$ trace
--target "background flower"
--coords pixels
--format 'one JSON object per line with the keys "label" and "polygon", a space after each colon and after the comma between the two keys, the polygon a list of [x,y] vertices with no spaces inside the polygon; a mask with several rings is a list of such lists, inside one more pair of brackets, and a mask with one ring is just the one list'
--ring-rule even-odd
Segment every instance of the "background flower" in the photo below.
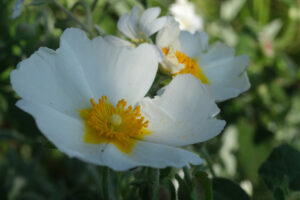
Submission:
{"label": "background flower", "polygon": [[190,2],[187,0],[176,0],[176,2],[170,6],[170,10],[171,14],[175,17],[176,21],[178,21],[180,26],[180,29],[189,31],[193,33],[198,30],[203,29],[203,20],[200,16],[196,14],[194,4]]}
{"label": "background flower", "polygon": [[186,31],[179,31],[178,24],[170,17],[167,24],[158,34],[156,40],[157,46],[162,49],[165,55],[165,58],[162,64],[163,68],[174,76],[178,74],[190,73],[202,81],[217,101],[223,101],[235,97],[249,89],[250,85],[246,71],[249,61],[247,55],[235,56],[235,50],[222,43],[218,42],[211,45],[208,44],[209,36],[204,32],[196,32],[193,34]]}
{"label": "background flower", "polygon": [[165,25],[166,21],[166,17],[162,17],[158,18],[159,14],[160,14],[161,10],[159,7],[155,7],[146,9],[144,12],[141,12],[139,7],[135,6],[132,10],[130,14],[123,14],[118,21],[118,28],[122,33],[133,41],[138,43],[140,42],[149,41],[149,37],[158,31]]}

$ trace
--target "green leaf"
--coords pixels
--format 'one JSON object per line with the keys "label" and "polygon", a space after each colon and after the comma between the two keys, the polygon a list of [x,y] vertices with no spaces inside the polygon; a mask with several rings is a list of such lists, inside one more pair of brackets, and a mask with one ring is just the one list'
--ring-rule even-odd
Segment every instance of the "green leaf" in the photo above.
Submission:
{"label": "green leaf", "polygon": [[179,184],[178,193],[178,199],[181,200],[187,200],[191,199],[190,196],[191,192],[191,188],[189,186],[180,176],[176,174],[175,177]]}
{"label": "green leaf", "polygon": [[262,165],[259,170],[259,174],[266,184],[269,189],[273,191],[275,199],[283,199],[289,194],[289,190],[292,189],[296,190],[300,190],[300,152],[288,145],[281,145],[273,150],[273,151],[269,157]]}
{"label": "green leaf", "polygon": [[194,199],[208,200],[212,200],[212,189],[211,180],[208,178],[208,174],[206,172],[202,171],[197,171],[194,176],[195,176],[194,182],[195,180],[195,186],[194,191],[196,191],[196,195],[197,194]]}
{"label": "green leaf", "polygon": [[250,200],[249,196],[246,193],[239,185],[228,179],[222,178],[214,178],[212,182],[213,196],[213,200]]}
{"label": "green leaf", "polygon": [[159,198],[157,199],[164,200],[175,200],[176,198],[176,191],[174,186],[171,180],[167,178],[166,178],[162,180],[160,185],[159,192]]}

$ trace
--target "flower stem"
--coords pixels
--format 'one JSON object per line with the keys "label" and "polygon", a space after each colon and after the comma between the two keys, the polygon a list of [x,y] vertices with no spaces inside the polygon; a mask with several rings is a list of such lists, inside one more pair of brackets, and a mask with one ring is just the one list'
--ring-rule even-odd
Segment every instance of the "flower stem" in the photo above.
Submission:
{"label": "flower stem", "polygon": [[185,177],[188,183],[188,184],[192,184],[192,178],[188,167],[184,167],[183,169]]}
{"label": "flower stem", "polygon": [[153,187],[153,191],[152,200],[157,200],[158,198],[159,187],[160,177],[160,171],[159,169],[155,169],[154,168],[153,173],[155,179],[154,180]]}
{"label": "flower stem", "polygon": [[78,25],[92,36],[95,36],[95,34],[91,31],[89,27],[81,22],[75,15],[64,7],[56,0],[52,0],[53,3],[60,9],[70,18],[75,21]]}
{"label": "flower stem", "polygon": [[209,155],[207,151],[205,146],[204,145],[201,149],[202,156],[203,156],[206,161],[208,168],[211,173],[213,177],[216,177],[216,175],[212,166],[212,163]]}

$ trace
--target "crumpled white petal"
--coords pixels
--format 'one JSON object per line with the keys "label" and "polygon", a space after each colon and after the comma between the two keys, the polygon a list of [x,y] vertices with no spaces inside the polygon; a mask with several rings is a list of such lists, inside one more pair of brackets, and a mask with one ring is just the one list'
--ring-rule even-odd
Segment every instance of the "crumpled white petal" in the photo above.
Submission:
{"label": "crumpled white petal", "polygon": [[200,165],[203,161],[197,154],[178,148],[170,146],[153,143],[141,141],[137,141],[131,153],[127,154],[120,152],[113,144],[108,144],[104,150],[105,153],[102,158],[102,163],[97,163],[103,165],[104,162],[108,166],[116,170],[121,170],[119,171],[127,170],[134,167],[141,166],[146,166],[158,168],[163,168],[169,166],[176,167],[180,168],[184,166],[189,166],[190,163],[196,165]]}
{"label": "crumpled white petal", "polygon": [[234,49],[229,47],[222,43],[217,42],[207,49],[207,53],[201,53],[198,57],[198,63],[202,68],[204,73],[208,78],[211,83],[207,85],[213,95],[217,101],[223,101],[235,97],[249,89],[250,85],[247,75],[245,71],[249,63],[249,58],[245,55],[235,57],[235,53]]}
{"label": "crumpled white petal", "polygon": [[89,40],[84,32],[78,29],[71,28],[66,30],[61,37],[60,48],[56,51],[51,50],[46,48],[42,48],[30,57],[19,64],[17,69],[11,73],[11,80],[13,88],[22,98],[42,103],[73,116],[78,116],[78,109],[82,109],[88,107],[90,98],[99,98],[103,95],[110,97],[110,102],[115,103],[122,98],[126,98],[127,102],[132,105],[142,99],[151,86],[156,74],[158,63],[161,59],[156,47],[145,43],[136,48],[134,48],[118,45],[114,45],[101,37],[98,37],[93,40]]}
{"label": "crumpled white petal", "polygon": [[132,11],[130,15],[128,14],[124,14],[119,20],[117,24],[119,30],[126,36],[133,40],[138,39],[145,39],[147,40],[150,36],[158,31],[162,28],[163,28],[167,21],[167,17],[162,17],[158,18],[159,15],[161,11],[162,10],[158,7],[150,8],[145,10],[140,17],[140,10],[138,6],[135,6]]}
{"label": "crumpled white petal", "polygon": [[[10,79],[13,88],[23,99],[38,103],[43,104],[73,117],[78,117],[78,109],[82,109],[90,105],[88,99],[93,97],[93,93],[91,90],[87,81],[83,75],[81,68],[77,64],[71,65],[67,64],[68,58],[64,63],[60,63],[57,61],[62,59],[57,52],[47,48],[41,48],[27,59],[18,64],[17,69],[11,72]],[[64,56],[67,52],[63,52]],[[72,60],[72,58],[68,59]]]}
{"label": "crumpled white petal", "polygon": [[181,31],[179,36],[181,51],[183,52],[188,56],[192,58],[194,58],[207,49],[208,45],[209,37],[204,31],[198,32],[198,31],[193,34],[190,33],[186,31]]}
{"label": "crumpled white petal", "polygon": [[143,97],[151,86],[157,71],[158,63],[162,58],[158,52],[156,47],[152,45],[144,43],[135,48],[129,47],[120,43],[120,45],[104,39],[101,37],[97,37],[92,40],[89,40],[85,33],[78,29],[67,29],[61,37],[61,48],[66,46],[72,50],[76,56],[76,58],[80,63],[87,81],[96,97],[98,98],[104,95],[111,97],[110,102],[115,103],[124,97],[129,104],[133,105]]}
{"label": "crumpled white petal", "polygon": [[139,24],[140,24],[140,28],[146,37],[150,37],[150,36],[158,31],[164,27],[167,21],[167,17],[161,17],[157,19],[161,11],[162,10],[158,7],[154,7],[146,10],[145,11],[141,16]]}
{"label": "crumpled white petal", "polygon": [[138,37],[139,33],[138,32],[138,24],[139,11],[140,11],[138,6],[135,6],[132,10],[131,14],[124,14],[119,20],[117,24],[118,29],[125,35],[130,38],[133,39],[137,37]]}
{"label": "crumpled white petal", "polygon": [[167,22],[165,26],[159,31],[156,37],[156,45],[161,48],[165,47],[169,47],[172,46],[172,48],[176,49],[180,49],[179,38],[180,31],[178,22],[175,21],[174,18],[170,17],[167,17]]}
{"label": "crumpled white petal", "polygon": [[142,107],[142,112],[146,119],[149,120],[149,129],[152,134],[145,136],[145,140],[153,142],[175,146],[181,146],[205,141],[215,136],[221,132],[225,125],[224,121],[214,118],[219,112],[219,110],[213,99],[203,86],[200,80],[189,74],[177,75],[163,90],[163,93],[153,99],[147,98],[143,99],[140,103]]}
{"label": "crumpled white petal", "polygon": [[110,35],[108,35],[104,36],[105,39],[113,44],[119,46],[117,45],[121,46],[125,46],[134,48],[135,46],[131,43],[128,41],[118,37]]}

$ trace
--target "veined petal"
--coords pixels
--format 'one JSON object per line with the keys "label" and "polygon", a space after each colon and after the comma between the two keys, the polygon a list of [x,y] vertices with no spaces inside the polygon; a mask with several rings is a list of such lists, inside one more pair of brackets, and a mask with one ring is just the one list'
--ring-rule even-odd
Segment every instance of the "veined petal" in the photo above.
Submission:
{"label": "veined petal", "polygon": [[145,10],[141,16],[140,21],[141,24],[148,24],[154,21],[159,15],[161,11],[160,7],[151,7],[153,8],[149,8]]}
{"label": "veined petal", "polygon": [[152,134],[145,136],[144,140],[164,144],[175,146],[179,146],[197,143],[200,142],[205,141],[215,136],[220,133],[226,122],[214,118],[219,112],[219,110],[213,99],[205,89],[200,80],[189,74],[177,75],[163,90],[162,96],[158,96],[153,99],[147,98],[143,99],[140,103],[143,116],[149,121],[149,125],[148,129]]}
{"label": "veined petal", "polygon": [[75,58],[71,55],[66,56],[66,52],[59,51],[57,52],[47,48],[41,48],[27,59],[18,64],[18,66],[10,75],[12,86],[19,96],[26,100],[28,100],[49,106],[73,117],[78,117],[78,112],[76,111],[89,105],[89,98],[93,98],[93,94],[85,78],[82,74],[81,68],[78,64],[73,62]]}
{"label": "veined petal", "polygon": [[134,45],[133,44],[126,40],[124,40],[118,37],[112,35],[108,35],[104,37],[106,40],[117,46],[123,46],[132,47],[133,49]]}
{"label": "veined petal", "polygon": [[212,94],[215,98],[217,102],[220,102],[228,99],[237,97],[240,94],[246,91],[250,88],[250,85],[248,77],[246,71],[239,76],[238,77],[231,80],[223,83],[224,84],[215,84],[207,85],[206,87],[210,90]]}
{"label": "veined petal", "polygon": [[161,11],[162,10],[158,7],[153,7],[155,8],[150,8],[145,10],[145,11],[142,15],[139,22],[141,30],[146,37],[148,37],[155,33],[164,27],[167,21],[167,17],[163,17],[156,19],[159,15]]}
{"label": "veined petal", "polygon": [[182,149],[170,146],[154,143],[140,141],[136,143],[134,148],[131,154],[126,156],[134,161],[139,163],[140,166],[148,166],[158,168],[163,168],[169,166],[176,167],[180,168],[184,166],[188,166],[190,162],[195,165],[198,165],[202,163],[202,159],[196,154]]}
{"label": "veined petal", "polygon": [[101,143],[103,144],[90,144],[84,142],[84,124],[80,120],[72,118],[49,107],[33,102],[25,100],[20,100],[16,105],[21,108],[25,111],[31,114],[35,118],[37,125],[43,134],[61,151],[65,153],[70,157],[75,157],[81,160],[95,164],[109,167],[116,170],[122,170],[129,169],[138,165],[138,162],[128,158],[121,153],[118,149],[111,144]]}
{"label": "veined petal", "polygon": [[70,157],[82,155],[86,152],[90,151],[88,144],[83,142],[84,127],[80,119],[73,118],[66,114],[58,111],[54,109],[49,106],[41,104],[28,100],[22,100],[24,99],[18,101],[16,105],[23,110],[31,114],[34,118],[38,127],[45,136],[56,146]]}
{"label": "veined petal", "polygon": [[117,25],[118,29],[126,36],[132,39],[134,39],[136,37],[136,33],[134,32],[132,32],[132,30],[128,24],[130,20],[130,16],[127,14],[125,14],[119,18]]}
{"label": "veined petal", "polygon": [[161,59],[161,56],[153,45],[144,43],[136,48],[129,47],[121,45],[115,45],[110,41],[106,40],[101,37],[98,37],[93,40],[89,40],[84,32],[78,29],[67,29],[61,37],[62,44],[70,47],[76,56],[76,58],[81,65],[84,74],[93,92],[98,99],[105,94],[113,104],[117,103],[120,99],[125,98],[128,104],[133,105],[138,101],[142,99],[151,86],[157,71],[158,63]]}
{"label": "veined petal", "polygon": [[161,17],[154,21],[148,26],[146,31],[144,31],[147,37],[148,37],[160,30],[164,27],[167,22],[167,17]]}
{"label": "veined petal", "polygon": [[122,16],[120,18],[117,24],[118,29],[125,35],[130,38],[133,39],[137,37],[138,37],[138,27],[137,22],[138,24],[139,11],[140,11],[138,6],[135,6],[132,10],[131,14],[125,14]]}
{"label": "veined petal", "polygon": [[[239,56],[235,57],[235,53],[234,49],[229,47],[224,44],[217,42],[211,46],[206,53],[200,54],[198,57],[198,63],[202,68],[205,75],[207,76],[211,83],[208,87],[210,88],[213,95],[216,99],[216,101],[221,101],[235,97],[249,88],[249,83],[246,76],[241,76],[245,71],[248,65],[249,61],[248,56],[244,55]],[[235,85],[232,83],[238,83],[244,85]],[[220,93],[218,92],[223,91]]]}
{"label": "veined petal", "polygon": [[104,151],[107,153],[103,157],[103,163],[112,168],[120,171],[127,170],[134,167],[142,166],[146,166],[158,168],[163,168],[169,166],[176,167],[180,168],[184,166],[189,166],[190,163],[196,165],[200,165],[203,161],[197,154],[178,148],[160,144],[145,142],[141,141],[137,141],[131,153],[127,154],[120,152],[113,144],[108,144]]}
{"label": "veined petal", "polygon": [[194,58],[202,52],[206,50],[208,45],[209,37],[204,31],[198,32],[198,31],[193,34],[187,31],[181,31],[179,37],[181,49],[182,53],[183,52],[188,56],[192,58]]}

